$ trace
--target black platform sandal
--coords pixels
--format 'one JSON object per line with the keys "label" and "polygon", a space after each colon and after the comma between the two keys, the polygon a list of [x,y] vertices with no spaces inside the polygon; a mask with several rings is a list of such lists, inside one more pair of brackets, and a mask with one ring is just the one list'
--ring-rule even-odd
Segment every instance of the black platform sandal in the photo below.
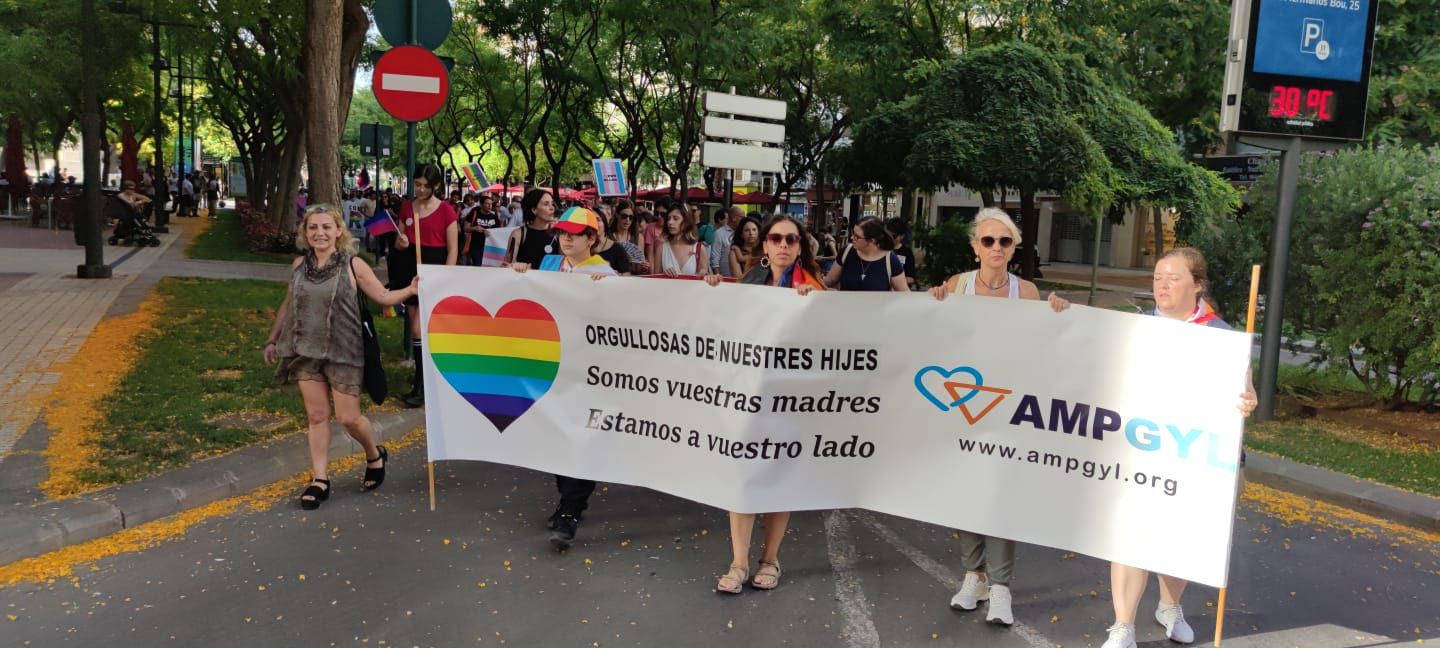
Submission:
{"label": "black platform sandal", "polygon": [[362,492],[374,490],[382,484],[385,478],[385,471],[388,464],[388,452],[382,444],[377,447],[379,456],[374,459],[366,458],[367,464],[377,461],[381,461],[382,465],[377,468],[372,468],[367,465],[362,482]]}
{"label": "black platform sandal", "polygon": [[[328,499],[330,492],[330,480],[316,478],[311,480],[310,484],[303,492],[300,501],[303,510],[313,510],[318,509],[320,503]],[[318,484],[324,484],[324,489],[317,485]]]}

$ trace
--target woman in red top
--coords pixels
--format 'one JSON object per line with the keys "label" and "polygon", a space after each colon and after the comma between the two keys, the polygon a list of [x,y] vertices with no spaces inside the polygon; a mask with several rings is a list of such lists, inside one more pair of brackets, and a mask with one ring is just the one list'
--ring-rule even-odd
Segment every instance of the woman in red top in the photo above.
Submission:
{"label": "woman in red top", "polygon": [[[388,268],[392,286],[398,282],[408,285],[416,270],[409,235],[414,232],[415,220],[419,220],[421,262],[428,264],[456,265],[459,251],[459,234],[458,215],[450,204],[436,196],[435,192],[443,183],[441,172],[435,164],[425,164],[416,168],[413,179],[415,199],[403,203],[399,212],[401,228],[395,246],[401,254],[393,256]],[[406,301],[409,324],[411,329],[415,370],[411,391],[401,399],[408,407],[421,407],[424,403],[424,394],[420,322],[417,296]]]}

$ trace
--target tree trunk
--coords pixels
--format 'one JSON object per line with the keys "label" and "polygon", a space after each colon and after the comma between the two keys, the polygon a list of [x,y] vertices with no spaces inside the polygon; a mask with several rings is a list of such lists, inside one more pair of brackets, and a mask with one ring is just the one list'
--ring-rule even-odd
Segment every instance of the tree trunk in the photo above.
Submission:
{"label": "tree trunk", "polygon": [[1033,190],[1023,186],[1019,188],[1020,194],[1021,222],[1022,237],[1024,242],[1021,250],[1022,276],[1025,280],[1034,280],[1038,264],[1038,239],[1039,225]]}
{"label": "tree trunk", "polygon": [[361,0],[344,0],[342,31],[340,51],[340,74],[341,84],[337,109],[338,120],[342,130],[348,120],[348,115],[354,90],[355,72],[358,66],[370,23]]}
{"label": "tree trunk", "polygon": [[1155,260],[1158,261],[1164,253],[1163,210],[1158,207],[1151,207],[1153,218]]}
{"label": "tree trunk", "polygon": [[341,77],[341,61],[343,0],[308,0],[306,4],[305,48],[303,67],[306,82],[305,141],[309,173],[309,204],[339,203],[341,182],[340,173],[340,138],[343,126],[340,113],[340,93],[344,83]]}
{"label": "tree trunk", "polygon": [[[305,138],[303,133],[290,133],[279,147],[278,158],[272,177],[273,183],[267,201],[267,216],[285,231],[294,231],[296,221],[295,214],[301,164],[301,152],[304,147]],[[307,204],[314,204],[318,202],[313,195],[308,197]],[[311,187],[315,186],[312,179]]]}
{"label": "tree trunk", "polygon": [[32,121],[30,125],[30,135],[31,155],[37,175],[37,177],[30,180],[33,182],[38,180],[38,174],[42,172],[40,155],[38,129],[35,122]]}

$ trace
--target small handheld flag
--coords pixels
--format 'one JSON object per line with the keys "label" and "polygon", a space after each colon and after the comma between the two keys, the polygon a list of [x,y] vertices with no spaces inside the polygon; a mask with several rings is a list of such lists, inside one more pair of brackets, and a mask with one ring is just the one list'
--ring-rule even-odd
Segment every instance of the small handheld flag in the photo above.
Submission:
{"label": "small handheld flag", "polygon": [[470,163],[462,167],[462,171],[466,178],[472,191],[479,191],[490,186],[490,183],[479,163]]}
{"label": "small handheld flag", "polygon": [[398,228],[387,210],[379,210],[376,214],[365,221],[365,227],[368,233],[372,236],[380,236],[392,232],[397,232]]}

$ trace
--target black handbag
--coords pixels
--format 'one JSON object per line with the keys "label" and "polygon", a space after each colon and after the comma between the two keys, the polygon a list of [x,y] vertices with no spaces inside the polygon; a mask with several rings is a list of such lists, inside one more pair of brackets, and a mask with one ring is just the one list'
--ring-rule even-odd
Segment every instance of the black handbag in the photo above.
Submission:
{"label": "black handbag", "polygon": [[367,299],[357,286],[357,299],[361,321],[364,362],[362,382],[362,388],[378,406],[388,397],[388,383],[386,374],[382,363],[380,345]]}

